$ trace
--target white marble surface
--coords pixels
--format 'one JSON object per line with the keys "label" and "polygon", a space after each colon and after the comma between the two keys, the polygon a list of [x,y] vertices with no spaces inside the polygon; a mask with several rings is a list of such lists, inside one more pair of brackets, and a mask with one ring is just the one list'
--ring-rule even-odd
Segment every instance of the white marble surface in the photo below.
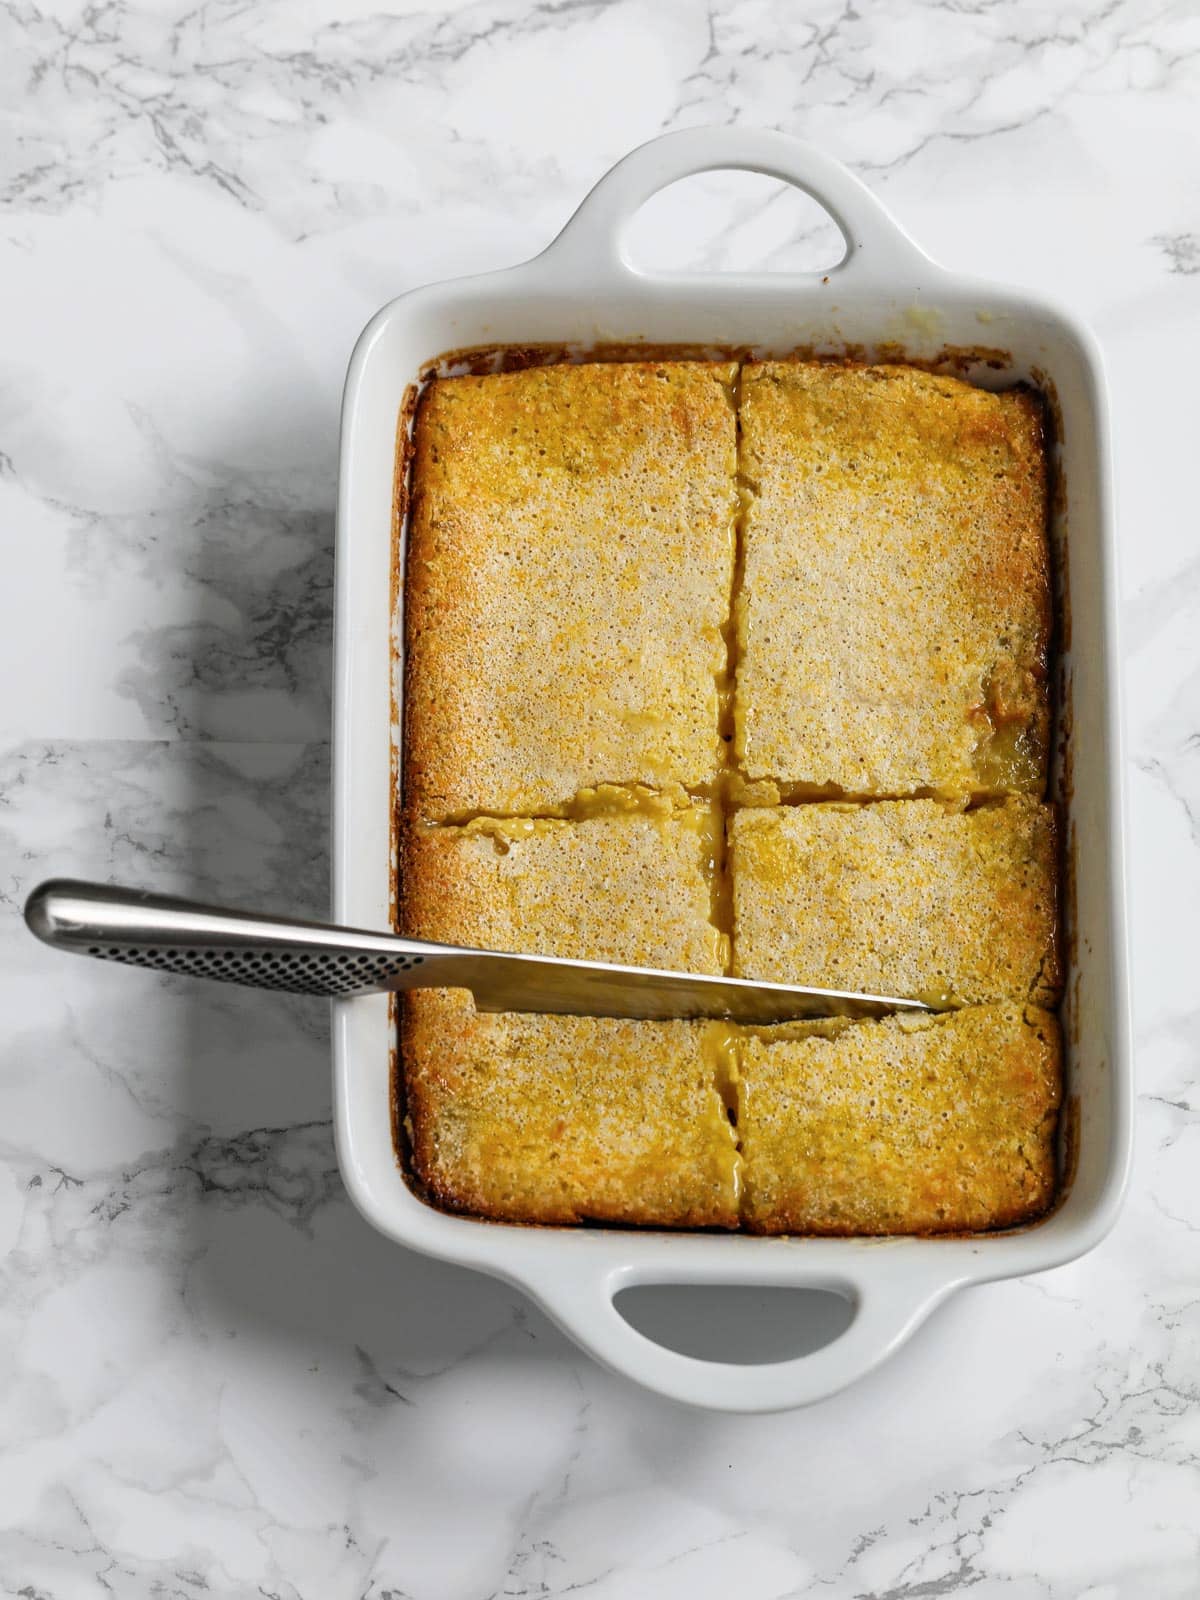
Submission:
{"label": "white marble surface", "polygon": [[[0,691],[0,1148],[0,1592],[42,1600],[263,1595],[278,1600],[458,1600],[585,1593],[598,1600],[817,1597],[1139,1600],[1200,1594],[1200,1117],[1196,907],[1200,902],[1200,547],[1193,508],[1200,317],[1200,14],[1155,0],[849,5],[839,0],[571,0],[361,4],[356,0],[10,0],[0,23],[0,524],[4,545]],[[870,1381],[806,1413],[750,1420],[689,1414],[593,1368],[511,1290],[389,1247],[352,1214],[339,1185],[330,1137],[327,1017],[320,1005],[65,962],[34,945],[18,921],[22,893],[50,871],[105,875],[319,913],[327,896],[328,666],[336,412],[343,366],[358,328],[382,301],[421,280],[513,262],[547,242],[589,183],[628,147],[669,126],[735,119],[802,132],[856,166],[933,254],[952,266],[1056,292],[1098,329],[1113,379],[1124,570],[1140,1115],[1136,1181],[1122,1223],[1096,1253],[1066,1270],[961,1296]],[[702,180],[658,200],[638,225],[647,259],[786,266],[826,259],[832,238],[806,205],[760,184]]]}

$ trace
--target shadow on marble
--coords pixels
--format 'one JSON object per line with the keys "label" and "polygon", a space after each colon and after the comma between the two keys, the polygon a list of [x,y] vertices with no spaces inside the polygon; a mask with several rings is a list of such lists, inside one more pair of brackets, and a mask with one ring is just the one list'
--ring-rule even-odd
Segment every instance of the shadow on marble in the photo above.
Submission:
{"label": "shadow on marble", "polygon": [[[517,1293],[481,1275],[427,1260],[384,1239],[352,1210],[338,1175],[330,1117],[331,1066],[328,1005],[325,1001],[172,979],[172,1030],[180,1075],[179,1112],[197,1132],[182,1161],[195,1195],[183,1211],[185,1294],[192,1314],[208,1331],[257,1348],[257,1358],[337,1375],[337,1386],[367,1404],[403,1404],[407,1391],[482,1349],[507,1362],[563,1358],[567,1342]],[[318,917],[327,915],[329,870],[328,747],[258,746],[200,748],[179,762],[181,827],[171,879],[181,890],[229,903]]]}
{"label": "shadow on marble", "polygon": [[[519,1292],[484,1276],[422,1258],[383,1239],[351,1210],[338,1175],[331,1131],[329,1014],[324,1002],[68,959],[35,944],[19,926],[14,903],[9,952],[14,977],[25,983],[30,1021],[14,1049],[14,1066],[55,1060],[59,1096],[40,1121],[27,1116],[30,1163],[49,1213],[87,1242],[104,1236],[113,1258],[148,1274],[172,1305],[183,1302],[220,1383],[263,1368],[297,1373],[296,1383],[323,1407],[417,1404],[432,1384],[458,1385],[502,1372],[537,1385],[538,1375],[652,1416],[677,1410],[596,1369]],[[13,897],[53,872],[140,884],[226,903],[323,915],[328,895],[328,747],[322,744],[102,742],[19,747],[4,758],[10,804],[1,831],[23,873]],[[776,1359],[815,1339],[780,1316],[781,1301],[763,1317],[736,1297],[650,1294],[652,1335],[715,1357]],[[142,1314],[132,1302],[113,1312],[133,1339]],[[715,1420],[701,1415],[680,1427],[681,1437],[705,1435]]]}
{"label": "shadow on marble", "polygon": [[[332,505],[313,507],[287,476],[247,474],[222,463],[205,475],[201,466],[175,463],[178,502],[169,509],[170,532],[151,538],[139,520],[128,533],[146,577],[166,586],[174,602],[163,615],[141,616],[121,643],[124,663],[115,682],[118,694],[136,703],[148,729],[173,738],[263,742],[325,740],[329,728],[332,639],[334,513]],[[304,442],[297,441],[297,461],[304,460]],[[304,467],[295,473],[303,492]],[[320,453],[314,437],[310,453]]]}
{"label": "shadow on marble", "polygon": [[[400,1401],[456,1364],[482,1357],[506,1367],[570,1359],[583,1371],[591,1366],[520,1293],[482,1275],[427,1260],[380,1237],[350,1208],[338,1176],[329,1118],[330,1042],[325,1002],[183,982],[176,993],[174,1017],[191,1121],[208,1129],[188,1155],[200,1192],[188,1215],[188,1302],[205,1326],[319,1370],[339,1372],[350,1387],[384,1405]],[[193,790],[182,808],[197,824],[180,847],[179,874],[196,893],[319,916],[327,905],[328,771],[324,749],[251,747],[217,769],[202,760],[186,764]],[[841,1298],[808,1291],[636,1290],[621,1308],[648,1337],[702,1358],[766,1362],[818,1348],[847,1326],[849,1309]],[[228,825],[199,827],[215,810]]]}

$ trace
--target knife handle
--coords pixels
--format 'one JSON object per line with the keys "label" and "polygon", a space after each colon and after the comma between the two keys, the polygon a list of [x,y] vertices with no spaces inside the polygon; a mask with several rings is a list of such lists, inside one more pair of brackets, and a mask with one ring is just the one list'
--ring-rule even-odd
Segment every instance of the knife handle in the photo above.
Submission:
{"label": "knife handle", "polygon": [[229,910],[134,889],[65,879],[45,881],[30,894],[25,906],[25,923],[38,938],[54,948],[109,961],[229,982],[248,987],[338,998],[374,991],[460,982],[461,958],[450,948],[422,941],[288,918]]}

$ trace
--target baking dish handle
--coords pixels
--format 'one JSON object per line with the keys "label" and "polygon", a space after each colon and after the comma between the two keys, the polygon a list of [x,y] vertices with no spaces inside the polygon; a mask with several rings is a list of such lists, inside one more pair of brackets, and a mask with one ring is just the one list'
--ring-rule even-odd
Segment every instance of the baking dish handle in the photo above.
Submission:
{"label": "baking dish handle", "polygon": [[938,1275],[914,1270],[912,1259],[892,1265],[880,1255],[861,1279],[851,1280],[835,1272],[797,1273],[792,1266],[784,1275],[737,1280],[746,1286],[801,1288],[842,1294],[852,1303],[853,1319],[839,1336],[811,1353],[771,1363],[747,1364],[700,1359],[668,1348],[637,1330],[618,1309],[614,1298],[624,1289],[667,1282],[689,1287],[703,1280],[684,1270],[668,1279],[662,1273],[588,1273],[586,1268],[556,1274],[553,1283],[539,1286],[523,1280],[547,1313],[600,1364],[674,1401],[707,1409],[739,1413],[765,1413],[803,1407],[833,1395],[865,1376],[896,1350],[960,1284],[943,1270]]}
{"label": "baking dish handle", "polygon": [[776,131],[717,126],[690,129],[663,135],[634,150],[609,171],[589,193],[542,259],[591,279],[655,278],[656,274],[643,274],[630,263],[625,249],[629,225],[637,212],[653,195],[676,181],[708,171],[728,169],[759,173],[799,187],[827,211],[843,234],[847,254],[837,266],[813,276],[831,280],[879,281],[891,290],[923,284],[937,269],[868,188],[844,166],[809,143]]}

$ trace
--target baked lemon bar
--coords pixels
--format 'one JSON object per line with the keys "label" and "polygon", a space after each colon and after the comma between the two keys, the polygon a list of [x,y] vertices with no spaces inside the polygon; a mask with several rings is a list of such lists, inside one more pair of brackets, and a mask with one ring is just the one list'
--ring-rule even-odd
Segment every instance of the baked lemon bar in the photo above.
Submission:
{"label": "baked lemon bar", "polygon": [[734,908],[733,971],[742,977],[971,1003],[1012,997],[1050,1006],[1059,998],[1062,980],[1056,908],[1057,845],[1054,808],[1028,796],[1014,796],[966,810],[928,799],[864,805],[816,804],[737,811],[730,820],[730,853]]}
{"label": "baked lemon bar", "polygon": [[1063,985],[1056,916],[1056,823],[1045,793],[1050,599],[1041,403],[1023,391],[997,395],[908,367],[673,361],[562,366],[432,383],[416,414],[405,608],[405,722],[399,927],[445,942],[969,1001],[948,1016],[743,1031],[723,1024],[479,1014],[464,991],[415,991],[402,1001],[397,1105],[413,1173],[433,1201],[509,1222],[604,1222],[808,1233],[942,1232],[1026,1222],[1050,1205],[1062,1049],[1051,1005]]}
{"label": "baked lemon bar", "polygon": [[1061,1041],[1057,1019],[1048,1012],[1005,1001],[938,1016],[810,1026],[806,1035],[772,1042],[769,1030],[741,1044],[737,1112],[744,1168],[743,1223],[759,1233],[886,1234],[958,1232],[1018,1224],[1042,1213],[1051,1202],[1054,1186],[1053,1142],[1061,1093]]}
{"label": "baked lemon bar", "polygon": [[735,546],[736,442],[732,363],[648,362],[549,366],[514,373],[433,381],[421,401],[414,428],[413,495],[405,600],[405,794],[420,816],[434,821],[482,812],[513,814],[547,811],[599,782],[700,787],[712,783],[723,758],[717,724]]}
{"label": "baked lemon bar", "polygon": [[942,795],[1045,791],[1048,723],[1047,662],[1051,609],[1041,402],[1027,392],[990,393],[955,379],[901,366],[851,366],[785,361],[746,364],[741,377],[741,470],[745,491],[744,578],[737,604],[736,752],[748,780],[769,780],[787,794]]}
{"label": "baked lemon bar", "polygon": [[[414,1169],[430,1194],[446,1206],[513,1221],[566,1223],[587,1220],[681,1226],[737,1226],[739,1158],[705,1023],[479,1014],[465,991],[415,991],[403,999],[401,1034],[405,1113]],[[713,860],[719,823],[711,806],[697,804],[672,814],[596,816],[584,821],[481,821],[461,828],[409,826],[403,844],[402,926],[417,936],[516,951],[722,972],[723,940],[712,922]]]}

